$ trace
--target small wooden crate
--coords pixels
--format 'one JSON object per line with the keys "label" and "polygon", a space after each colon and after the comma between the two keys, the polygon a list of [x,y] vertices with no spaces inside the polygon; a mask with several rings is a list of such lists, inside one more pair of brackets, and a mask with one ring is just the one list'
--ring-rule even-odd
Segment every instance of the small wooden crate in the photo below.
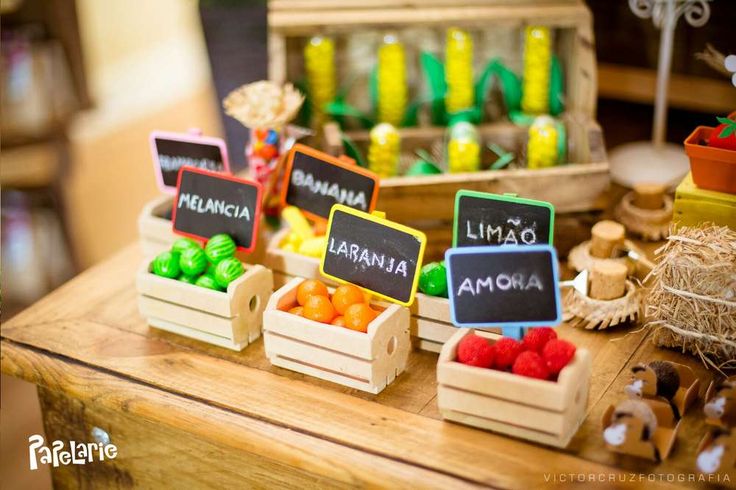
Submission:
{"label": "small wooden crate", "polygon": [[704,222],[711,222],[720,226],[726,226],[736,230],[736,194],[731,194],[702,189],[694,185],[691,172],[689,173],[678,186],[676,190],[673,208],[673,223],[677,226],[697,226]]}
{"label": "small wooden crate", "polygon": [[438,360],[437,369],[438,389],[437,398],[440,411],[445,419],[557,447],[566,447],[585,417],[591,374],[591,359],[587,350],[578,348],[572,362],[562,370],[556,382],[528,378],[510,373],[464,365],[456,361],[458,344],[462,338],[474,332],[483,336],[489,335],[472,329],[462,328],[443,347]]}
{"label": "small wooden crate", "polygon": [[139,215],[138,220],[139,240],[145,257],[151,257],[156,255],[169,249],[175,240],[180,237],[173,233],[171,215],[174,198],[169,195],[163,195],[147,203]]}
{"label": "small wooden crate", "polygon": [[237,351],[241,350],[260,336],[264,310],[273,290],[273,277],[271,271],[260,265],[246,265],[246,272],[230,284],[226,292],[216,291],[175,280],[154,275],[150,270],[150,260],[146,259],[138,273],[137,280],[139,310],[151,326]]}
{"label": "small wooden crate", "polygon": [[[414,302],[410,308],[411,314],[411,334],[415,347],[421,350],[439,353],[444,345],[459,329],[451,323],[449,303],[448,298],[430,296],[422,293],[417,293]],[[489,338],[496,338],[501,336],[501,329],[482,329],[488,333]]]}
{"label": "small wooden crate", "polygon": [[374,394],[379,393],[405,369],[411,347],[409,333],[409,312],[407,308],[387,303],[373,303],[384,310],[369,324],[367,333],[320,323],[288,313],[289,309],[297,305],[296,292],[298,286],[304,279],[295,277],[271,296],[264,315],[264,345],[267,358],[274,365]]}

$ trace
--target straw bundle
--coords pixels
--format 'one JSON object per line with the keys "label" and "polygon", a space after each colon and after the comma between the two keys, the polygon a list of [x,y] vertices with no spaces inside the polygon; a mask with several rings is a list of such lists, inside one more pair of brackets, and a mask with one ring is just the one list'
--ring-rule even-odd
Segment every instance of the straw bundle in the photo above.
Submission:
{"label": "straw bundle", "polygon": [[674,234],[668,237],[667,243],[657,251],[658,263],[647,279],[652,281],[647,300],[646,314],[649,320],[647,326],[654,327],[653,341],[660,346],[681,348],[683,352],[688,351],[699,356],[705,364],[719,369],[736,367],[736,232],[729,229],[708,224],[701,227],[682,227]]}
{"label": "straw bundle", "polygon": [[227,114],[236,119],[248,128],[267,128],[280,129],[296,116],[304,100],[303,95],[291,85],[287,83],[283,87],[270,81],[259,81],[244,85],[229,93],[223,101],[223,106]]}

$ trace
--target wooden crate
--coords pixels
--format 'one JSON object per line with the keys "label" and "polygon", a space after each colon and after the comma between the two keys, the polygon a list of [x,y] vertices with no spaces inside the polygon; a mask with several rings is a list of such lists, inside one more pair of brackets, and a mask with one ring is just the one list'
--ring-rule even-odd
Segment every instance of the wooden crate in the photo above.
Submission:
{"label": "wooden crate", "polygon": [[[448,298],[436,297],[417,292],[415,301],[410,308],[411,314],[411,334],[415,347],[421,350],[439,353],[444,345],[459,329],[451,323]],[[501,329],[482,329],[489,333],[489,338],[496,338],[501,336]]]}
{"label": "wooden crate", "polygon": [[472,329],[459,329],[443,347],[438,360],[437,369],[438,390],[437,399],[440,412],[445,419],[557,447],[566,447],[585,417],[591,373],[591,357],[586,349],[578,349],[572,362],[561,371],[557,382],[533,379],[506,372],[469,366],[456,362],[458,344],[462,338],[474,332],[484,336],[489,335]]}
{"label": "wooden crate", "polygon": [[[485,52],[487,47],[490,51],[503,41],[511,52],[504,54],[504,62],[514,65],[515,71],[519,70],[523,49],[521,30],[528,25],[544,25],[554,29],[556,39],[554,49],[561,59],[566,87],[566,110],[583,113],[591,118],[595,115],[597,95],[597,72],[591,12],[582,0],[545,0],[541,2],[526,0],[468,0],[459,3],[448,0],[382,0],[375,2],[355,0],[270,0],[268,14],[269,78],[279,83],[300,80],[303,76],[303,49],[306,39],[317,34],[334,36],[338,40],[337,53],[338,78],[343,82],[352,72],[366,72],[365,61],[341,52],[341,41],[352,35],[365,36],[375,34],[370,40],[377,41],[384,32],[424,36],[422,41],[442,46],[446,28],[451,26],[483,32],[484,38],[477,51]],[[414,51],[407,51],[407,60],[416,59]],[[409,66],[409,77],[417,68]],[[502,39],[491,37],[503,32]],[[416,80],[410,80],[410,86],[417,86]]]}
{"label": "wooden crate", "polygon": [[246,272],[230,284],[225,292],[216,291],[175,280],[154,275],[150,270],[150,259],[146,258],[137,275],[138,303],[140,312],[147,320],[150,326],[175,333],[237,351],[241,350],[260,336],[264,310],[273,290],[273,279],[271,271],[260,265],[246,265]]}
{"label": "wooden crate", "polygon": [[367,334],[345,328],[324,324],[288,313],[289,309],[297,305],[296,291],[303,278],[295,278],[273,293],[264,313],[264,347],[267,358],[274,365],[360,390],[376,394],[380,392],[406,369],[410,349],[409,324],[409,309],[394,304],[382,303],[372,304],[383,310],[369,325]]}
{"label": "wooden crate", "polygon": [[138,218],[138,222],[139,238],[141,247],[145,256],[150,257],[154,256],[169,249],[173,243],[178,237],[173,231],[172,227],[171,214],[174,198],[169,195],[163,195],[147,203],[143,208]]}

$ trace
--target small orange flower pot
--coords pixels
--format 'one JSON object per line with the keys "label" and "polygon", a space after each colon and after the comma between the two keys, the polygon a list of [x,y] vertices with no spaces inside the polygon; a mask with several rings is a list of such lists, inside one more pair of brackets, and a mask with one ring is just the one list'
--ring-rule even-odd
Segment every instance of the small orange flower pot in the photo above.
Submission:
{"label": "small orange flower pot", "polygon": [[703,126],[698,126],[684,142],[686,152],[689,157],[693,180],[697,187],[710,190],[728,193],[736,194],[736,151],[718,148],[708,147],[706,143],[711,133],[715,128]]}

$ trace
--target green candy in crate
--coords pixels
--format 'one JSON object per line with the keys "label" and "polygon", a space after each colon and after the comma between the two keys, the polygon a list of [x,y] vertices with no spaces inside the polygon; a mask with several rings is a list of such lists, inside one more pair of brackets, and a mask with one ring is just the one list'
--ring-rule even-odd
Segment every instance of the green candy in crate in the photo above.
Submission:
{"label": "green candy in crate", "polygon": [[231,282],[244,274],[245,270],[243,265],[237,258],[231,257],[219,262],[215,270],[215,280],[218,285],[224,289],[226,289]]}
{"label": "green candy in crate", "polygon": [[196,279],[195,285],[201,287],[210,289],[220,291],[222,290],[217,283],[214,278],[208,275],[203,275]]}
{"label": "green candy in crate", "polygon": [[446,270],[444,263],[437,262],[433,262],[423,266],[420,271],[419,283],[418,286],[420,291],[428,295],[446,297],[448,288]]}
{"label": "green candy in crate", "polygon": [[169,278],[176,278],[180,275],[179,258],[179,254],[168,251],[166,251],[155,257],[152,263],[152,272],[159,276]]}
{"label": "green candy in crate", "polygon": [[175,253],[183,253],[186,249],[194,248],[201,249],[201,244],[194,240],[190,238],[183,237],[178,239],[172,244],[171,251]]}
{"label": "green candy in crate", "polygon": [[194,285],[196,283],[197,277],[195,276],[191,276],[184,274],[183,274],[178,277],[178,281]]}
{"label": "green candy in crate", "polygon": [[217,264],[224,259],[229,258],[234,256],[236,249],[236,245],[233,239],[228,234],[219,234],[211,237],[205,246],[205,253],[208,260],[213,264]]}
{"label": "green candy in crate", "polygon": [[203,273],[207,268],[208,262],[204,250],[198,247],[191,247],[181,252],[179,263],[180,268],[183,273],[190,276],[197,276]]}

